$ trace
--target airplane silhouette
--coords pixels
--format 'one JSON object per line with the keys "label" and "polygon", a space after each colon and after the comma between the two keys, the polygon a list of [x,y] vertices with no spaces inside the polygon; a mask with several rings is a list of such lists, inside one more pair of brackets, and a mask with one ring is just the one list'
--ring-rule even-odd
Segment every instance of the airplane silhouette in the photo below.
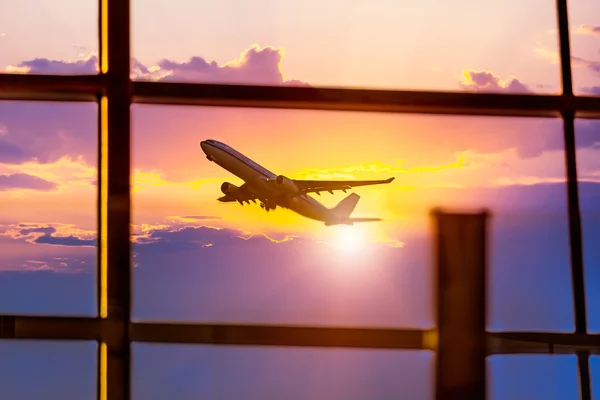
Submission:
{"label": "airplane silhouette", "polygon": [[334,190],[341,190],[345,192],[352,187],[391,183],[395,177],[384,180],[340,181],[296,180],[280,175],[276,175],[227,145],[215,140],[205,140],[199,143],[208,160],[215,163],[243,180],[244,184],[239,187],[226,181],[221,186],[221,190],[224,195],[216,200],[223,202],[237,202],[241,204],[260,201],[260,206],[267,211],[274,210],[278,207],[289,209],[308,218],[324,222],[326,226],[339,225],[351,225],[355,222],[381,221],[381,218],[351,218],[350,215],[354,210],[360,198],[356,193],[352,193],[339,202],[335,207],[328,208],[307,194],[312,193],[328,192],[332,194]]}

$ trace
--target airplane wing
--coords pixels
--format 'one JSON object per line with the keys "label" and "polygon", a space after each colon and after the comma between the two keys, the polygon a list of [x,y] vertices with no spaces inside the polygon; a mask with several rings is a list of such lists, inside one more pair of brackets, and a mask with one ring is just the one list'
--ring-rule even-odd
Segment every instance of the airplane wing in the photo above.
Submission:
{"label": "airplane wing", "polygon": [[391,183],[395,178],[394,177],[384,180],[348,180],[344,181],[340,180],[333,181],[309,180],[292,180],[293,183],[304,193],[314,192],[318,194],[321,192],[328,192],[333,193],[334,190],[340,190],[345,191],[354,187]]}
{"label": "airplane wing", "polygon": [[229,195],[225,195],[217,199],[218,201],[226,203],[233,202],[239,202],[240,204],[252,202],[256,202],[257,197],[251,193],[248,189],[248,185],[245,183],[239,187],[239,196],[235,197]]}

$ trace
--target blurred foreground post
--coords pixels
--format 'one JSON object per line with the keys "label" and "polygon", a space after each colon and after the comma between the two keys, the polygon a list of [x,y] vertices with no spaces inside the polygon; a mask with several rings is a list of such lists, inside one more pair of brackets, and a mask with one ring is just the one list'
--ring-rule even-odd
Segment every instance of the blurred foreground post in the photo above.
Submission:
{"label": "blurred foreground post", "polygon": [[438,339],[436,370],[436,400],[462,399],[485,399],[486,393],[486,338],[485,334],[486,314],[486,225],[488,213],[456,214],[435,210],[433,214],[434,224],[434,240],[435,284]]}

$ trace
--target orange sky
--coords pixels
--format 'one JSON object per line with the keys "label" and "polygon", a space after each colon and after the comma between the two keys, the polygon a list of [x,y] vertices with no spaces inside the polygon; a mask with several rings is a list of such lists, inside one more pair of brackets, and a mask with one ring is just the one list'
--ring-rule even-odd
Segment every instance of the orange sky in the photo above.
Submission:
{"label": "orange sky", "polygon": [[[381,217],[387,220],[381,224],[365,224],[360,228],[368,232],[389,231],[418,222],[422,225],[432,206],[446,204],[478,206],[467,198],[436,198],[435,191],[423,191],[428,188],[449,187],[477,188],[519,183],[535,183],[565,178],[561,151],[549,151],[537,157],[522,158],[519,152],[535,152],[544,148],[547,142],[560,142],[560,121],[528,119],[504,119],[448,117],[305,111],[211,108],[192,108],[133,106],[135,187],[134,198],[135,221],[153,224],[164,222],[164,217],[182,215],[212,215],[223,216],[230,221],[215,223],[230,226],[281,232],[325,233],[320,223],[283,210],[268,214],[255,205],[242,207],[236,204],[220,204],[215,199],[221,195],[220,186],[225,180],[240,185],[240,180],[206,159],[199,146],[199,141],[211,138],[225,142],[273,172],[297,179],[379,179],[393,176],[397,179],[390,185],[355,189],[362,197],[355,211],[356,216]],[[341,194],[314,196],[327,205],[333,205],[345,195]],[[540,131],[542,135],[523,137],[524,132]]]}

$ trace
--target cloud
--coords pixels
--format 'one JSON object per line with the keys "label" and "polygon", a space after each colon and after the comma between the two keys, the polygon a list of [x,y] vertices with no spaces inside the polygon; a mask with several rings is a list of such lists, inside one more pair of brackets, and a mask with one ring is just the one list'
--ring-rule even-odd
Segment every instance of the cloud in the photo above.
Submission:
{"label": "cloud", "polygon": [[600,36],[600,26],[588,25],[580,25],[576,30],[575,32],[580,34]]}
{"label": "cloud", "polygon": [[[25,163],[53,163],[65,157],[75,160],[82,156],[85,164],[96,166],[97,158],[97,106],[91,103],[85,104],[41,103],[29,102],[0,102],[0,164],[18,165]],[[268,46],[263,48],[255,45],[243,51],[239,58],[222,65],[201,57],[193,57],[185,62],[163,59],[154,66],[145,66],[137,60],[132,60],[132,75],[135,79],[180,82],[239,83],[247,84],[308,86],[308,84],[295,80],[286,80],[282,71],[283,49]],[[93,74],[97,72],[97,56],[91,53],[76,60],[54,60],[39,58],[25,61],[5,68],[9,72],[44,74]]]}
{"label": "cloud", "polygon": [[[571,64],[573,68],[582,67],[586,68],[596,73],[600,73],[600,62],[596,61],[589,60],[584,58],[571,55]],[[547,59],[550,63],[555,64],[560,64],[560,57],[558,52],[545,49],[541,48],[537,48],[533,50],[542,57]]]}
{"label": "cloud", "polygon": [[[3,139],[0,139],[0,163],[17,164],[22,162],[31,158],[26,153],[24,149]],[[2,134],[7,134],[5,129]]]}
{"label": "cloud", "polygon": [[78,238],[72,235],[64,237],[56,237],[50,234],[45,234],[35,239],[34,243],[55,245],[66,246],[84,246],[93,247],[97,244],[95,239],[84,239]]}
{"label": "cloud", "polygon": [[600,95],[600,86],[593,86],[589,87],[586,87],[582,88],[583,92],[587,94],[598,95]]}
{"label": "cloud", "polygon": [[97,105],[92,103],[49,103],[6,101],[0,103],[0,124],[3,128],[3,133],[0,137],[0,164],[15,165],[21,165],[26,163],[45,164],[52,164],[67,156],[74,160],[79,160],[89,165],[95,165],[97,157]]}
{"label": "cloud", "polygon": [[0,175],[0,191],[15,189],[27,189],[43,191],[50,191],[55,190],[58,186],[57,184],[35,176],[21,173],[14,173],[16,174]]}
{"label": "cloud", "polygon": [[234,229],[213,227],[209,226],[186,226],[181,228],[176,228],[170,227],[166,228],[152,229],[138,235],[135,239],[136,248],[140,251],[147,251],[161,253],[170,253],[183,251],[198,250],[208,247],[248,244],[253,244],[260,242],[280,243],[296,239],[291,237],[286,237],[281,240],[274,239],[263,233],[255,233]]}
{"label": "cloud", "polygon": [[239,58],[222,65],[214,61],[209,61],[202,57],[197,56],[191,57],[187,62],[180,62],[164,59],[158,62],[157,66],[148,68],[136,62],[133,69],[140,74],[135,78],[142,79],[150,79],[162,81],[240,84],[273,85],[310,86],[306,83],[296,80],[285,80],[282,68],[284,49],[269,46],[262,48],[257,45],[253,45],[243,51]]}
{"label": "cloud", "polygon": [[88,231],[77,228],[73,225],[56,223],[49,224],[27,223],[21,223],[5,226],[0,233],[0,237],[4,237],[32,244],[43,244],[65,246],[95,246],[96,231]]}
{"label": "cloud", "polygon": [[[305,82],[294,80],[285,80],[282,68],[282,63],[285,53],[283,49],[270,46],[262,47],[255,44],[242,52],[239,58],[221,65],[215,61],[211,61],[199,56],[193,56],[188,61],[182,62],[166,59],[159,60],[157,65],[148,66],[133,58],[131,65],[131,74],[133,79],[172,82],[184,82],[207,83],[267,85],[310,86]],[[76,60],[52,60],[45,58],[37,58],[6,67],[5,72],[21,73],[71,75],[95,74],[99,72],[97,55],[92,51]]]}
{"label": "cloud", "polygon": [[[56,232],[56,228],[55,228],[51,226],[46,226],[48,227],[42,227],[28,228],[22,229],[18,232],[22,235],[26,236],[32,233],[41,233],[45,235],[50,235]],[[27,224],[19,224],[19,226],[30,226]]]}
{"label": "cloud", "polygon": [[82,75],[89,74],[91,75],[99,73],[98,64],[98,57],[92,53],[83,57],[84,58],[72,61],[51,60],[46,58],[36,58],[32,60],[27,60],[15,65],[11,65],[6,68],[7,72],[19,73],[40,74],[69,75]]}
{"label": "cloud", "polygon": [[480,92],[499,92],[522,93],[531,93],[532,91],[524,84],[515,77],[510,77],[509,79],[503,80],[492,72],[483,70],[478,70],[468,69],[463,72],[463,76],[465,77],[465,82],[459,84],[462,89]]}

